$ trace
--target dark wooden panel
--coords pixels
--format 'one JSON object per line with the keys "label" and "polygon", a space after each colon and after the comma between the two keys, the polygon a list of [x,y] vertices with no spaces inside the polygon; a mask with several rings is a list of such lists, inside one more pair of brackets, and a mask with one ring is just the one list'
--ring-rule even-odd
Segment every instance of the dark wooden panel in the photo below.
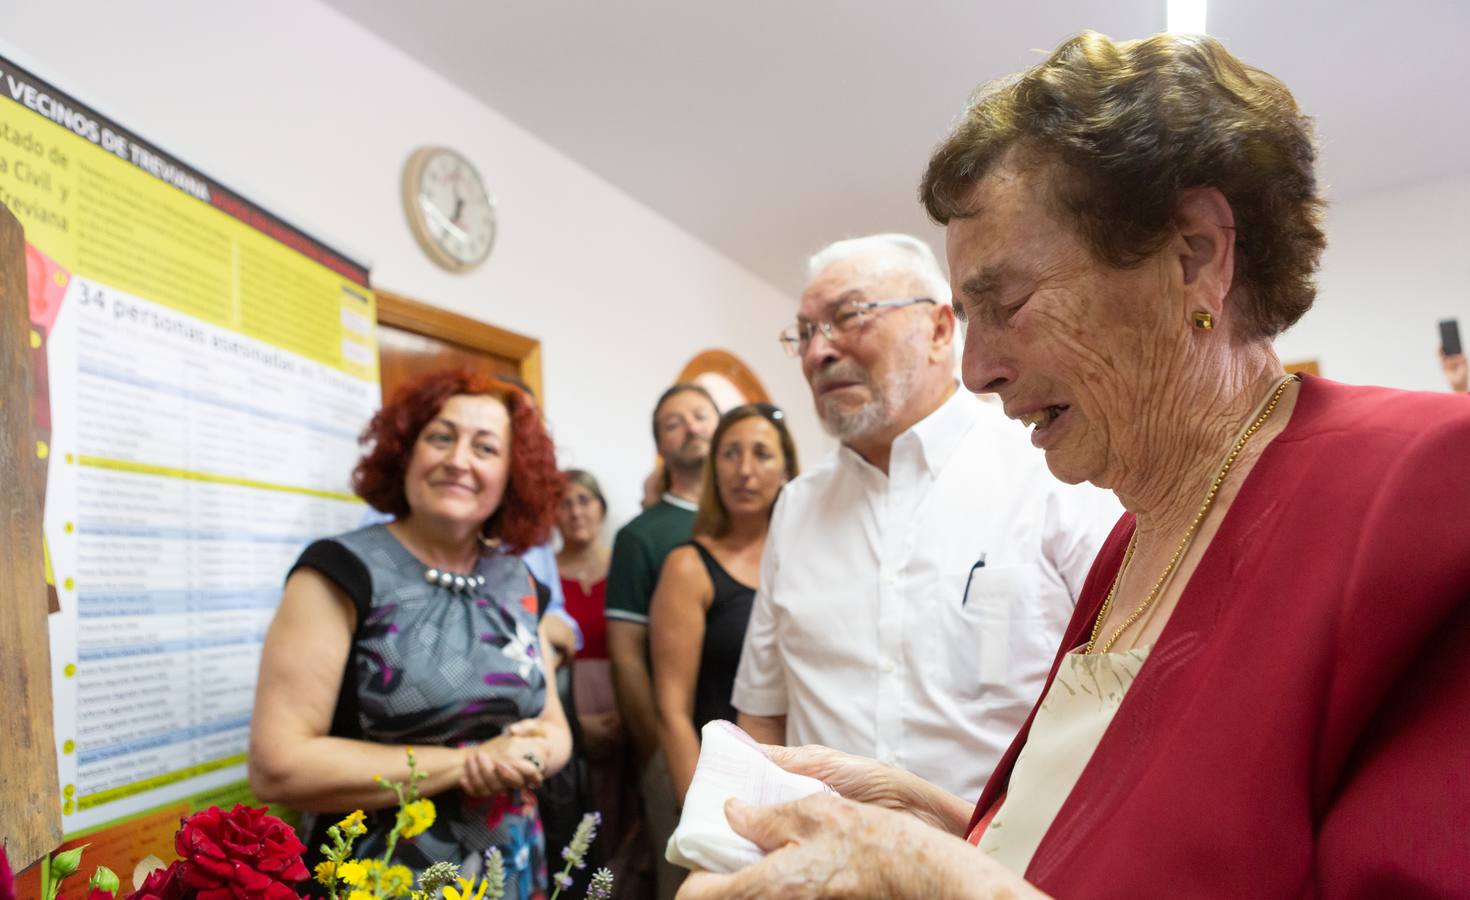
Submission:
{"label": "dark wooden panel", "polygon": [[377,297],[381,388],[385,399],[407,379],[442,368],[461,365],[492,374],[514,374],[529,387],[544,410],[546,399],[542,390],[540,341],[388,292],[378,290]]}
{"label": "dark wooden panel", "polygon": [[460,366],[493,375],[513,375],[520,377],[518,361],[475,351],[431,337],[407,331],[380,323],[378,327],[381,387],[385,402],[400,385],[417,377],[441,369]]}

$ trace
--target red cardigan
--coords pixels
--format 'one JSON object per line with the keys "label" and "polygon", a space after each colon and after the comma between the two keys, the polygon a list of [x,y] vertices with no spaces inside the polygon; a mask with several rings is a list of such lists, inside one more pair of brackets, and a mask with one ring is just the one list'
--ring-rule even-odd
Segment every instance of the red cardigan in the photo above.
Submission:
{"label": "red cardigan", "polygon": [[[1373,897],[1470,896],[1470,397],[1353,387],[1305,376],[1292,419],[1262,456],[1239,493],[1129,693],[1028,866],[1026,879],[1056,897]],[[1121,560],[1134,520],[1125,515],[1099,553],[1064,639],[1063,650],[1083,643]],[[978,800],[972,831],[1001,798],[1032,721],[1028,719]]]}

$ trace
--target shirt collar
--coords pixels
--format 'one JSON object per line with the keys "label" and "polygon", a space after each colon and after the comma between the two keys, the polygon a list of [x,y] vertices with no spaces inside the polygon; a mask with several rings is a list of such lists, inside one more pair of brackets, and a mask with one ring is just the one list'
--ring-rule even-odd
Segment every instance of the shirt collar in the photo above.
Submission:
{"label": "shirt collar", "polygon": [[693,512],[697,512],[698,508],[697,503],[678,496],[670,492],[665,492],[661,498],[664,502],[682,509]]}
{"label": "shirt collar", "polygon": [[[980,400],[958,384],[950,397],[936,409],[894,440],[890,457],[890,475],[895,459],[909,447],[913,447],[910,453],[917,452],[919,459],[931,475],[936,475],[944,468],[976,421]],[[840,445],[838,453],[840,459],[861,469],[872,468],[859,454],[845,445]]]}
{"label": "shirt collar", "polygon": [[944,468],[976,421],[977,398],[958,384],[950,397],[938,408],[896,439],[895,446],[901,442],[916,441],[921,455],[930,473],[936,475]]}

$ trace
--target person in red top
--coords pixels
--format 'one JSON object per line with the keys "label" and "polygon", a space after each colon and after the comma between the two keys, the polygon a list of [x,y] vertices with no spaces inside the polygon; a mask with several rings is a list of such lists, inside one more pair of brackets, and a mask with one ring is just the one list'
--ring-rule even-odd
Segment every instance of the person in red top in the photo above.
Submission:
{"label": "person in red top", "polygon": [[1056,477],[1113,489],[1127,510],[1095,562],[1039,700],[974,806],[894,768],[821,748],[769,749],[777,764],[828,781],[839,793],[761,809],[729,804],[730,824],[769,855],[735,875],[699,874],[685,882],[684,900],[718,897],[1442,897],[1470,895],[1470,538],[1470,409],[1456,396],[1349,386],[1285,373],[1271,342],[1311,307],[1323,235],[1311,126],[1282,82],[1237,60],[1211,37],[1164,35],[1120,44],[1090,32],[1068,41],[1035,68],[987,87],[931,159],[920,194],[946,234],[957,314],[968,322],[962,369],[967,388],[998,394],[1007,414],[1028,427]]}
{"label": "person in red top", "polygon": [[606,511],[606,503],[595,477],[585,470],[573,469],[563,472],[568,486],[558,508],[557,521],[563,544],[556,558],[568,612],[577,622],[584,635],[584,646],[576,656],[579,661],[608,659],[606,634],[605,599],[610,550],[601,537]]}
{"label": "person in red top", "polygon": [[[624,788],[627,748],[613,692],[606,634],[605,599],[611,550],[601,537],[607,509],[605,498],[595,477],[584,469],[565,470],[566,488],[556,514],[563,545],[556,558],[567,610],[583,632],[584,643],[572,666],[576,712],[582,740],[581,749],[588,759],[594,804],[603,816],[603,832],[621,838],[633,825],[628,817],[636,807]],[[611,860],[615,852],[626,848],[608,846],[602,859]]]}

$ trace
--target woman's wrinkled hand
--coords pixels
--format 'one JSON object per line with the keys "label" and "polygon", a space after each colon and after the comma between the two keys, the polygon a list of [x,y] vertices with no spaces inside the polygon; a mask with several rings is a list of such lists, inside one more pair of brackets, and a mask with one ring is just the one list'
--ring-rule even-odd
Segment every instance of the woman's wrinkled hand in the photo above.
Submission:
{"label": "woman's wrinkled hand", "polygon": [[731,799],[724,810],[733,829],[768,853],[760,862],[731,875],[696,872],[686,879],[677,900],[701,900],[779,896],[785,900],[890,896],[927,897],[935,895],[894,888],[912,880],[915,861],[910,855],[894,852],[900,848],[895,840],[897,831],[918,826],[916,821],[895,813],[823,793],[785,804],[758,809]]}
{"label": "woman's wrinkled hand", "polygon": [[1044,894],[957,836],[931,827],[910,815],[826,794],[815,794],[791,803],[755,808],[731,799],[724,808],[731,827],[767,853],[760,861],[732,875],[692,872],[677,895],[677,900],[743,900],[760,897],[779,897],[783,900],[816,900],[820,898],[978,898],[1039,900]]}
{"label": "woman's wrinkled hand", "polygon": [[941,789],[902,769],[867,758],[816,745],[789,747],[763,745],[762,749],[770,760],[786,770],[823,781],[847,799],[913,815],[931,827],[953,834],[960,833],[967,825],[974,805]]}
{"label": "woman's wrinkled hand", "polygon": [[843,797],[859,802],[875,804],[889,808],[898,808],[894,802],[895,782],[901,771],[872,759],[842,752],[818,745],[790,747],[763,744],[762,749],[770,760],[785,770],[817,779],[829,785]]}

